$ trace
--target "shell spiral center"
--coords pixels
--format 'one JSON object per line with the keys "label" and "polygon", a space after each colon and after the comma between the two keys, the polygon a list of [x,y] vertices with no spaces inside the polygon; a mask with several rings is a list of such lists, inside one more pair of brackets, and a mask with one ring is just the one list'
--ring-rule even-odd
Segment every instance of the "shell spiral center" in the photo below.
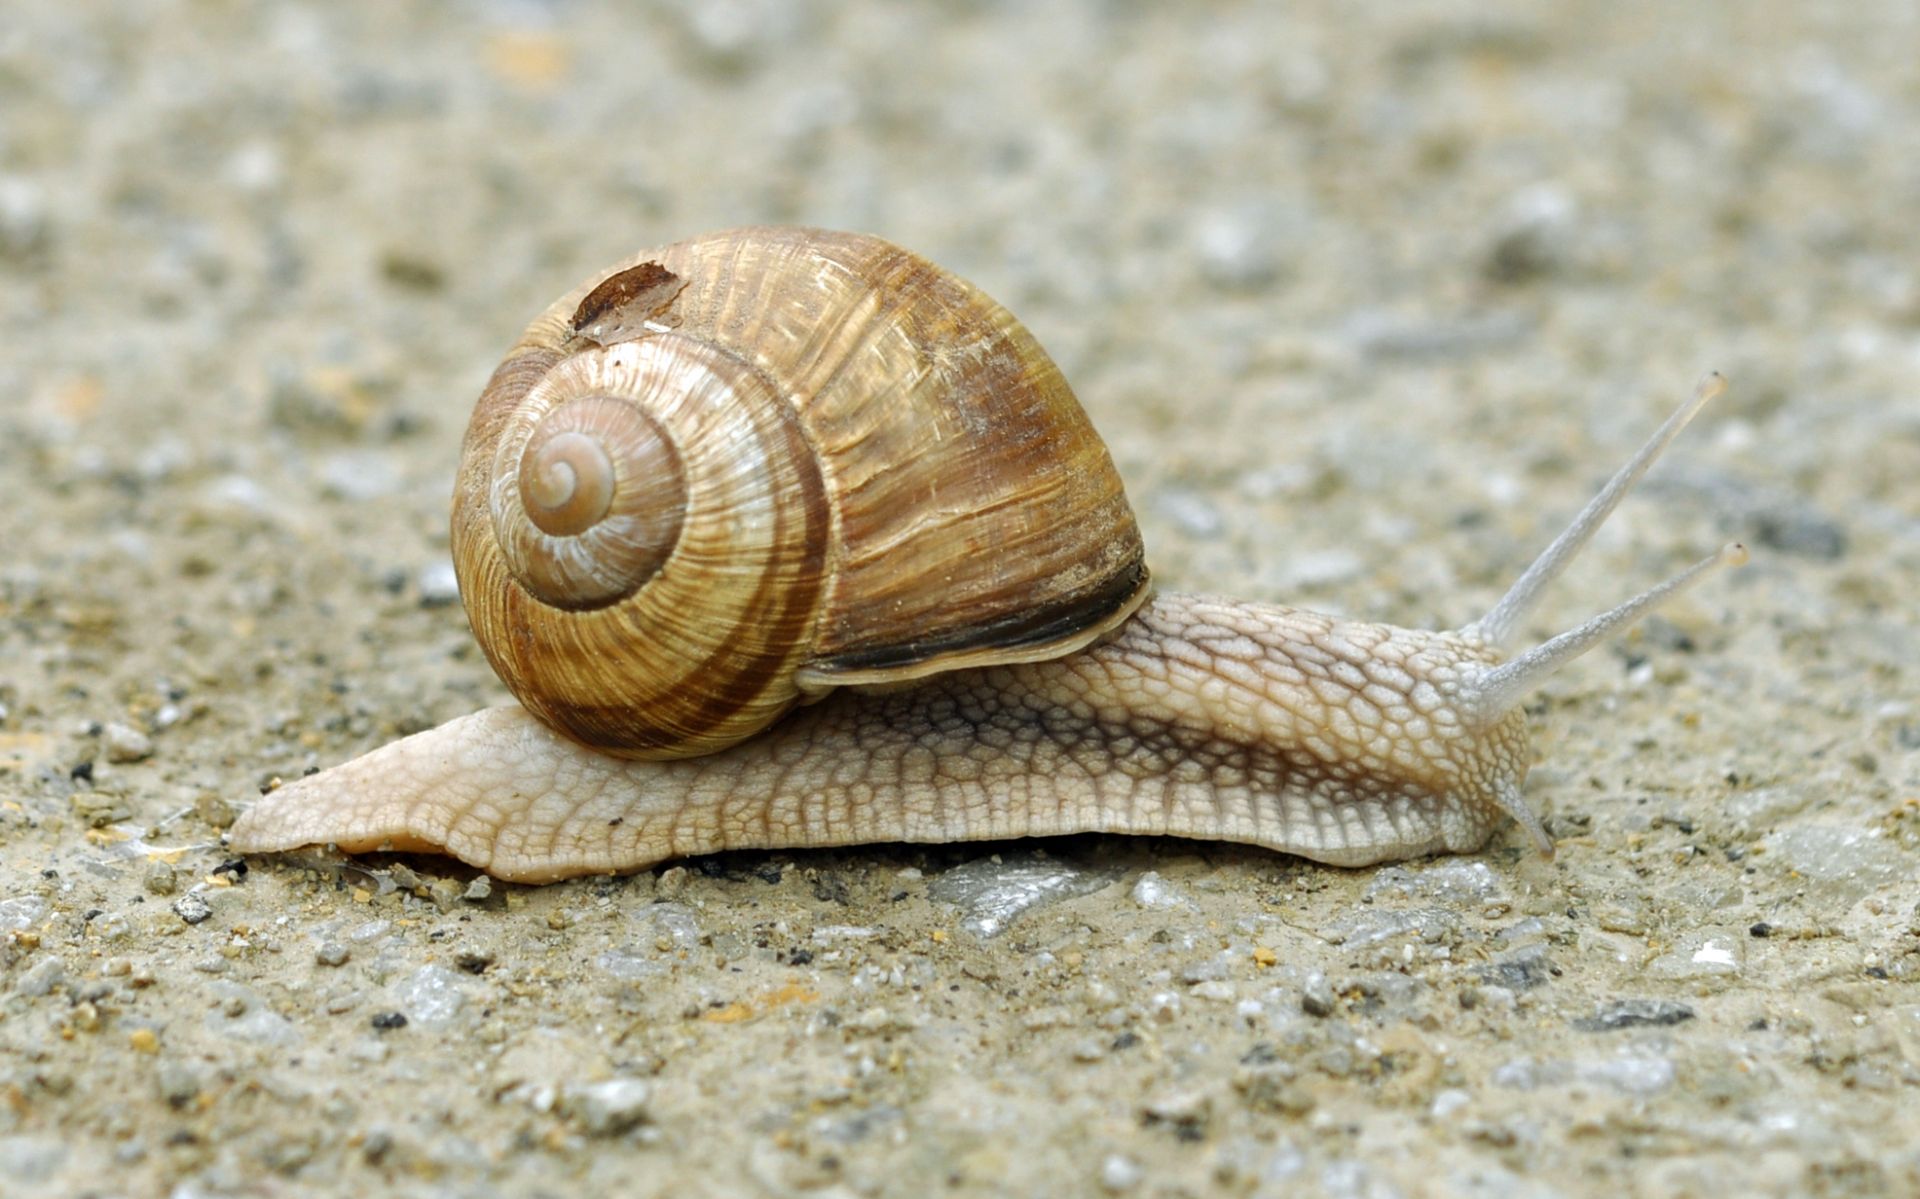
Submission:
{"label": "shell spiral center", "polygon": [[606,606],[630,594],[658,572],[678,544],[687,506],[687,487],[680,454],[662,426],[633,403],[612,395],[591,394],[562,400],[532,422],[524,437],[504,440],[495,463],[492,512],[499,541],[513,576],[540,600],[563,609],[583,610]]}
{"label": "shell spiral center", "polygon": [[616,468],[601,443],[584,433],[569,431],[529,446],[521,467],[522,492],[529,516],[540,530],[558,536],[576,536],[603,520],[612,506]]}

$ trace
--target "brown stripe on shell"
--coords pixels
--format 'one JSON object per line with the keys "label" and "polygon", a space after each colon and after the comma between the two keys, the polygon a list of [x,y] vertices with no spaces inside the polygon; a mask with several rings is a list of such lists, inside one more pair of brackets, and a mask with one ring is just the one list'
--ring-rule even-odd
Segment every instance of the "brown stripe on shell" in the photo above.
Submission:
{"label": "brown stripe on shell", "polygon": [[[578,741],[617,756],[645,757],[707,739],[735,724],[740,714],[766,695],[794,692],[792,654],[767,654],[730,666],[731,653],[723,647],[685,671],[686,694],[699,696],[699,703],[671,730],[649,728],[636,735],[634,714],[627,702],[551,705],[554,721]],[[823,484],[792,411],[781,405],[780,431],[785,435],[785,451],[803,466],[795,490],[776,509],[775,543],[797,546],[803,551],[791,573],[763,572],[741,619],[742,626],[760,632],[763,642],[798,647],[810,643],[825,572],[827,508]],[[638,642],[654,631],[635,628],[631,632]]]}
{"label": "brown stripe on shell", "polygon": [[1094,591],[1066,597],[1048,606],[1014,611],[973,628],[957,628],[896,646],[868,646],[832,657],[813,660],[801,673],[800,683],[806,689],[903,681],[955,669],[1053,658],[1092,642],[1129,618],[1151,594],[1150,575],[1143,561],[1133,571],[1102,580]]}
{"label": "brown stripe on shell", "polygon": [[[479,444],[491,444],[497,441],[501,425],[510,418],[515,407],[564,355],[549,347],[530,347],[517,350],[497,366],[475,406],[463,439],[462,467],[475,464],[470,448]],[[456,478],[455,508],[467,494],[466,487],[471,481],[462,474]],[[479,492],[484,510],[485,484]],[[491,464],[489,457],[481,465],[483,470]]]}
{"label": "brown stripe on shell", "polygon": [[[837,663],[893,661],[859,668],[863,677],[888,668],[901,680],[945,669],[1069,653],[1104,632],[1117,600],[1143,595],[1144,549],[1117,471],[1063,376],[1029,333],[1005,309],[964,281],[917,256],[877,239],[824,235],[812,240],[813,252],[864,283],[859,337],[800,401],[834,495],[841,553],[815,659],[825,677]],[[915,645],[948,662],[932,667],[910,658]]]}
{"label": "brown stripe on shell", "polygon": [[[468,614],[496,671],[521,702],[553,727],[582,743],[627,757],[673,757],[719,749],[767,725],[798,698],[791,671],[811,641],[830,538],[824,488],[795,415],[770,380],[711,343],[668,334],[563,358],[525,398],[521,416],[495,424],[502,438],[583,396],[620,396],[672,431],[687,487],[687,509],[671,553],[647,584],[615,605],[564,611],[542,602],[508,571],[499,541],[456,518],[456,556],[468,585]],[[515,460],[512,442],[503,439],[492,457]]]}
{"label": "brown stripe on shell", "polygon": [[[505,620],[488,655],[515,694],[576,738],[628,756],[684,756],[745,736],[746,712],[770,721],[800,687],[909,678],[937,670],[1065,653],[1102,635],[1145,590],[1144,552],[1116,470],[1058,370],[1013,316],[967,283],[878,238],[798,228],[739,229],[642,251],[562,298],[528,326],[514,352],[566,370],[574,363],[685,337],[750,368],[796,424],[780,437],[811,447],[817,463],[807,481],[780,484],[804,498],[805,517],[781,519],[778,533],[800,532],[807,548],[770,564],[771,580],[732,579],[725,606],[761,624],[742,635],[760,645],[764,634],[797,635],[793,677],[695,622],[695,594],[658,629],[620,614],[637,596],[605,609],[591,637],[577,630],[536,631],[534,608],[509,613],[504,599],[481,602],[473,624]],[[616,638],[632,636],[649,655],[670,639],[689,641],[676,687],[661,692],[617,680],[603,697],[560,679],[560,695],[531,677],[560,659],[562,676],[633,670]],[[678,581],[709,555],[689,509],[689,527],[653,585]],[[576,333],[643,306],[646,320],[624,322],[621,344],[601,348]],[[463,566],[462,586],[511,585],[498,570]],[[789,599],[761,589],[817,569],[820,575]],[[687,696],[700,686],[719,693],[710,710],[693,713]],[[477,414],[470,440],[498,420]],[[775,692],[749,695],[763,681]]]}

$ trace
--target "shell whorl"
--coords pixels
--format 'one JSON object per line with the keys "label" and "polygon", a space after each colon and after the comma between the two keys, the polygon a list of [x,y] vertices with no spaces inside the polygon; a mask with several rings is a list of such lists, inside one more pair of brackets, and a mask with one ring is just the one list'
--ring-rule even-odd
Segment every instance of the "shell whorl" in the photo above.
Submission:
{"label": "shell whorl", "polygon": [[495,531],[514,577],[533,594],[560,609],[590,609],[619,601],[646,583],[662,567],[679,539],[687,506],[687,485],[679,451],[665,429],[640,406],[612,394],[591,394],[552,402],[551,389],[537,388],[511,422],[496,455],[489,506]]}
{"label": "shell whorl", "polygon": [[805,229],[731,230],[647,251],[558,301],[533,322],[488,384],[469,425],[454,502],[452,547],[471,626],[495,670],[524,706],[575,741],[622,757],[692,757],[745,739],[804,698],[835,687],[892,684],[946,670],[1055,657],[1086,645],[1128,617],[1148,594],[1140,537],[1112,462],[1057,368],[1011,314],[962,280],[878,238]]}
{"label": "shell whorl", "polygon": [[535,383],[508,406],[482,464],[485,520],[455,514],[456,555],[469,616],[493,665],[521,702],[579,741],[628,756],[679,756],[716,749],[768,724],[799,697],[792,675],[808,646],[822,591],[829,521],[819,476],[793,414],[770,379],[723,350],[675,333],[549,359]]}

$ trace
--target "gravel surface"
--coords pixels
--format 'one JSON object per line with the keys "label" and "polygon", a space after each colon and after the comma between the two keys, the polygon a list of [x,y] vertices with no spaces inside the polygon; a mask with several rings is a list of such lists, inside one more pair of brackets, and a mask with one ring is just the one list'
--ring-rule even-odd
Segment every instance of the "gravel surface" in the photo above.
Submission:
{"label": "gravel surface", "polygon": [[[1910,3],[1229,5],[794,2],[156,3],[10,5],[0,27],[0,1183],[5,1195],[1293,1195],[1914,1195],[1920,1183],[1920,297],[1913,214],[1920,209],[1920,21]],[[975,280],[1021,315],[1061,363],[1115,450],[1162,582],[1425,626],[1471,620],[1709,367],[1734,385],[1613,520],[1528,630],[1542,637],[1736,536],[1756,559],[1555,680],[1531,708],[1540,756],[1528,793],[1560,841],[1547,863],[1511,828],[1479,855],[1350,872],[1235,847],[1120,838],[736,855],[540,889],[497,884],[440,858],[233,858],[221,832],[263,786],[504,698],[467,634],[445,558],[445,499],[469,402],[520,326],[553,296],[634,247],[745,221],[798,221],[884,233]]]}

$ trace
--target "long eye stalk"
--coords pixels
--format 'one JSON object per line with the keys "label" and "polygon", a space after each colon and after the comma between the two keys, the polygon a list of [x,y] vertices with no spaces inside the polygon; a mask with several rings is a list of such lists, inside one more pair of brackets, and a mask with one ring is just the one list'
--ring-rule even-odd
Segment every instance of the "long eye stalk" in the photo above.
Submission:
{"label": "long eye stalk", "polygon": [[[1685,591],[1718,568],[1745,564],[1749,555],[1743,545],[1729,544],[1677,575],[1488,671],[1475,680],[1465,700],[1477,720],[1488,723],[1498,719],[1555,670],[1624,630],[1656,608]],[[1484,617],[1459,631],[1496,647],[1504,643],[1537,602],[1542,592],[1567,566],[1678,433],[1706,404],[1726,390],[1726,380],[1716,372],[1705,376],[1691,397],[1608,482],[1566,529],[1519,578],[1505,596]]]}
{"label": "long eye stalk", "polygon": [[1740,543],[1730,543],[1675,576],[1608,611],[1598,615],[1503,664],[1489,670],[1475,683],[1472,706],[1483,720],[1492,720],[1512,707],[1562,666],[1626,629],[1643,616],[1696,584],[1708,574],[1721,567],[1744,565],[1749,553]]}
{"label": "long eye stalk", "polygon": [[1700,382],[1691,398],[1667,420],[1646,444],[1619,470],[1551,545],[1523,572],[1503,598],[1485,615],[1460,631],[1495,646],[1505,645],[1517,626],[1536,605],[1545,588],[1559,576],[1669,444],[1705,405],[1724,392],[1728,382],[1717,372],[1711,372]]}

